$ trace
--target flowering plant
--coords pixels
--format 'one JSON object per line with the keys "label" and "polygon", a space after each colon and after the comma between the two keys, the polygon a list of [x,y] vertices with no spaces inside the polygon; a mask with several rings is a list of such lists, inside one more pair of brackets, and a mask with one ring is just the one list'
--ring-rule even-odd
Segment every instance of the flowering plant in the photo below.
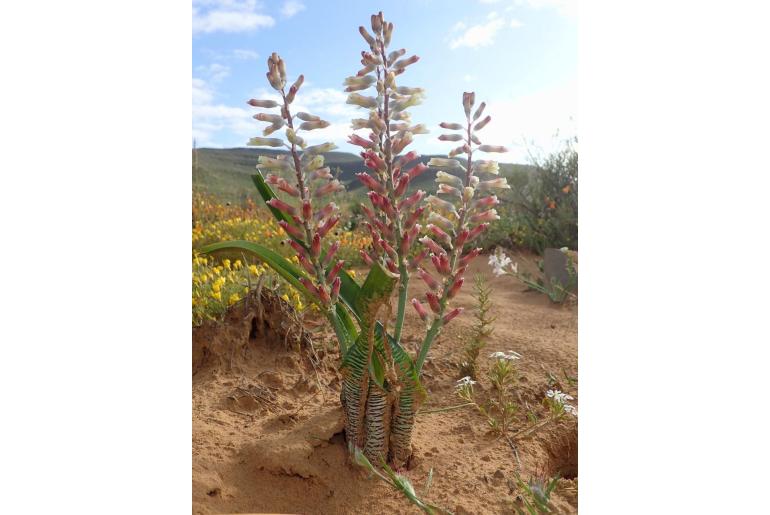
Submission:
{"label": "flowering plant", "polygon": [[[472,160],[475,152],[506,152],[504,147],[482,144],[477,134],[491,121],[483,102],[475,109],[475,93],[463,93],[465,124],[442,122],[441,127],[458,133],[439,135],[441,141],[462,142],[444,158],[433,158],[426,166],[415,151],[406,151],[415,136],[427,132],[422,124],[413,125],[407,109],[421,102],[423,89],[398,85],[397,78],[420,59],[416,56],[405,58],[405,49],[389,50],[394,26],[379,13],[371,17],[371,33],[364,27],[358,28],[368,47],[361,54],[362,69],[344,81],[349,103],[367,111],[366,117],[351,120],[353,130],[367,130],[366,136],[350,135],[350,143],[361,147],[365,171],[356,175],[368,190],[369,206],[362,206],[372,246],[360,254],[371,269],[361,287],[345,272],[345,261],[335,258],[339,243],[328,243],[326,236],[339,220],[338,207],[324,198],[345,187],[324,166],[323,153],[336,148],[331,143],[308,147],[299,133],[326,127],[329,123],[312,114],[292,111],[290,107],[305,80],[301,74],[286,91],[287,77],[284,61],[275,53],[268,60],[267,79],[281,100],[249,100],[253,107],[279,110],[278,114],[259,112],[254,118],[269,124],[261,137],[251,139],[251,145],[287,148],[287,152],[273,157],[259,156],[258,169],[269,174],[252,176],[259,192],[288,237],[287,243],[295,250],[299,268],[267,247],[248,241],[232,241],[207,246],[202,251],[245,250],[258,256],[326,315],[338,338],[343,376],[341,397],[347,441],[354,455],[360,449],[372,463],[387,460],[400,467],[411,457],[411,437],[416,411],[424,395],[419,379],[428,351],[441,329],[463,311],[449,305],[462,286],[469,263],[482,251],[471,244],[497,216],[495,190],[509,188],[504,178],[479,179],[479,175],[498,175],[498,164],[490,160]],[[417,356],[411,356],[401,344],[410,274],[416,273],[428,288],[422,297],[410,300],[413,307],[426,324],[426,333]],[[408,191],[411,181],[430,167],[441,169],[436,173],[437,193],[426,197],[424,190]],[[391,295],[397,293],[395,320],[391,323]],[[419,221],[429,207],[425,236]],[[286,139],[269,136],[283,129]],[[454,158],[465,154],[464,164]]]}

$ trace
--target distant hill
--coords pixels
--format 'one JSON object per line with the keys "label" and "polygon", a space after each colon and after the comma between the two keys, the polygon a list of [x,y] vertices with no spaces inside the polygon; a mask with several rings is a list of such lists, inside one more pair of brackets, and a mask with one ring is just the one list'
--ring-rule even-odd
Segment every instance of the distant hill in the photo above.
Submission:
{"label": "distant hill", "polygon": [[[250,176],[255,173],[258,155],[271,155],[283,154],[287,152],[271,149],[240,148],[224,149],[213,149],[203,148],[197,150],[197,168],[193,166],[192,180],[193,189],[215,195],[226,201],[239,202],[247,196],[254,197],[256,192]],[[354,174],[364,170],[363,160],[357,155],[344,152],[330,152],[325,154],[325,162],[346,186],[351,193],[363,195],[364,189]],[[500,163],[501,174],[508,177],[519,175],[528,176],[535,168],[530,165]],[[429,191],[433,189],[436,170],[430,169],[417,178],[414,185]],[[447,157],[443,155],[423,155],[420,160],[427,163],[431,157]]]}

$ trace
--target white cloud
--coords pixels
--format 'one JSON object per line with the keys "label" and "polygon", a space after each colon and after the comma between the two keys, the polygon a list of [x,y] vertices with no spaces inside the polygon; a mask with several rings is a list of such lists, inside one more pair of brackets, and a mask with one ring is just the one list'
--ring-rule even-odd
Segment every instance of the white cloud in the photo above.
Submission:
{"label": "white cloud", "polygon": [[267,27],[272,27],[276,21],[270,16],[258,12],[258,5],[256,0],[194,0],[192,25],[193,33],[232,32],[242,32]]}
{"label": "white cloud", "polygon": [[246,60],[251,59],[258,59],[260,55],[256,52],[251,50],[241,49],[233,49],[232,54],[235,58],[240,59]]}
{"label": "white cloud", "polygon": [[519,22],[521,21],[515,19],[511,19],[509,26],[512,28],[518,28],[523,26],[522,22]]}
{"label": "white cloud", "polygon": [[479,24],[469,27],[460,37],[453,39],[450,43],[450,48],[454,49],[462,47],[477,48],[488,46],[494,43],[495,34],[505,25],[503,19],[495,18],[484,24]]}
{"label": "white cloud", "polygon": [[198,146],[221,146],[221,132],[226,131],[231,135],[241,137],[244,144],[250,135],[254,135],[256,129],[254,121],[251,117],[252,113],[246,108],[228,106],[214,101],[216,94],[210,83],[203,79],[192,77],[192,137],[197,140]]}
{"label": "white cloud", "polygon": [[281,9],[281,14],[287,17],[292,17],[301,11],[305,9],[305,5],[301,2],[296,0],[287,0],[283,5]]}
{"label": "white cloud", "polygon": [[470,74],[466,74],[463,76],[463,80],[466,82],[472,82],[476,80],[476,76]]}
{"label": "white cloud", "polygon": [[208,78],[211,82],[219,82],[225,78],[230,75],[230,67],[217,63],[213,63],[208,65],[201,65],[196,67],[196,70]]}

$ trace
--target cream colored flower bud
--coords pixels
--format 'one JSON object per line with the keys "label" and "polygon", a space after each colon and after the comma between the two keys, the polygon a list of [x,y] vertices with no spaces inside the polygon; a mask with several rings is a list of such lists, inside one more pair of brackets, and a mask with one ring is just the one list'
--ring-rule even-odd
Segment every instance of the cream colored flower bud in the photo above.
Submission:
{"label": "cream colored flower bud", "polygon": [[477,149],[483,152],[494,153],[504,153],[508,151],[507,147],[502,146],[488,145],[482,145]]}
{"label": "cream colored flower bud", "polygon": [[463,138],[463,136],[459,134],[442,134],[437,138],[441,141],[453,141],[451,142],[461,141]]}
{"label": "cream colored flower bud", "polygon": [[331,124],[327,121],[323,120],[317,120],[319,121],[304,122],[299,126],[299,130],[304,130],[308,131],[317,129],[326,128]]}
{"label": "cream colored flower bud", "polygon": [[276,138],[265,138],[255,137],[249,139],[248,146],[259,146],[280,147],[284,145],[283,140]]}
{"label": "cream colored flower bud", "polygon": [[372,109],[378,106],[377,100],[373,97],[363,96],[359,94],[355,93],[351,93],[348,97],[346,103],[354,105],[361,107]]}
{"label": "cream colored flower bud", "polygon": [[456,159],[449,159],[432,157],[427,166],[437,168],[456,169],[466,170]]}
{"label": "cream colored flower bud", "polygon": [[499,166],[498,162],[490,160],[481,160],[477,161],[473,164],[473,168],[475,172],[480,173],[484,172],[485,173],[495,174],[495,175],[499,174]]}
{"label": "cream colored flower bud", "polygon": [[470,202],[473,198],[475,193],[475,189],[472,187],[464,187],[463,190],[462,194],[462,198],[465,203]]}
{"label": "cream colored flower bud", "polygon": [[463,186],[462,180],[458,177],[447,173],[443,171],[438,171],[436,175],[435,182],[442,184],[446,184],[458,187],[459,188]]}
{"label": "cream colored flower bud", "polygon": [[301,120],[311,122],[320,120],[320,117],[308,113],[302,112],[298,112],[295,116]]}

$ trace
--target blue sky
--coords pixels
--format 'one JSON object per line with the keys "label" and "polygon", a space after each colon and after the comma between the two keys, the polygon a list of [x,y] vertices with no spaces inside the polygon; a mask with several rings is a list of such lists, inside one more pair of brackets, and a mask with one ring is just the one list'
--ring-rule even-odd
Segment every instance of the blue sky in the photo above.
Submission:
{"label": "blue sky", "polygon": [[367,48],[357,29],[359,25],[369,26],[370,15],[382,9],[386,18],[395,25],[391,48],[407,48],[407,55],[416,54],[422,58],[398,78],[399,85],[425,88],[426,96],[423,104],[411,109],[413,123],[424,123],[432,133],[415,137],[413,148],[422,153],[447,153],[454,145],[437,141],[440,121],[460,121],[463,115],[461,100],[463,91],[476,91],[477,102],[485,100],[493,120],[482,132],[483,143],[506,145],[511,151],[499,157],[501,161],[526,162],[527,148],[548,152],[562,139],[577,133],[577,9],[575,0],[401,0],[388,2],[284,0],[273,1],[239,0],[193,0],[192,136],[200,147],[243,147],[250,137],[260,135],[262,124],[251,117],[257,110],[246,105],[248,98],[265,98],[272,93],[265,79],[267,57],[275,50],[285,59],[290,82],[301,72],[306,80],[294,104],[331,122],[328,128],[307,133],[309,142],[334,141],[342,151],[361,150],[346,143],[350,118],[361,116],[365,111],[346,104],[342,81],[360,68],[360,52]]}

